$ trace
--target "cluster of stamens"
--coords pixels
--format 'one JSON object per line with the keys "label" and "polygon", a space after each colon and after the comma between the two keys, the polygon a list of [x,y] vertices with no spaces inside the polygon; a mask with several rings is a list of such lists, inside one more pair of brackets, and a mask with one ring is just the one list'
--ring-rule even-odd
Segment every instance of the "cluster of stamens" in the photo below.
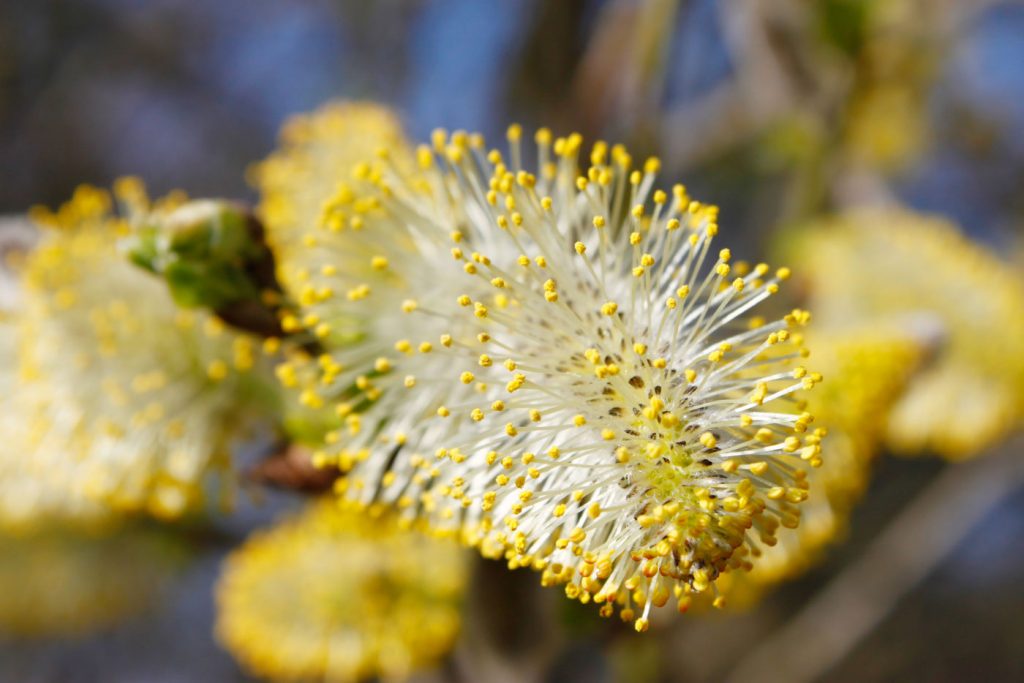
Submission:
{"label": "cluster of stamens", "polygon": [[711,590],[722,572],[748,568],[762,545],[774,545],[779,527],[795,527],[807,486],[806,467],[820,464],[821,435],[794,395],[822,379],[802,366],[801,327],[809,315],[800,309],[770,323],[749,314],[788,278],[788,270],[734,263],[728,249],[712,251],[718,208],[691,200],[681,184],[668,193],[653,188],[659,161],[651,158],[637,170],[625,148],[596,143],[586,170],[579,171],[580,135],[556,139],[544,128],[536,136],[539,174],[525,170],[518,126],[511,127],[509,159],[473,134],[435,132],[432,146],[419,148],[417,173],[400,170],[384,155],[359,167],[324,208],[322,224],[309,235],[312,244],[321,230],[350,236],[337,261],[307,274],[300,312],[283,320],[287,330],[309,329],[326,352],[297,355],[278,372],[310,408],[333,408],[338,421],[315,458],[347,473],[336,485],[341,496],[361,506],[396,505],[405,520],[424,519],[438,532],[457,534],[489,555],[543,571],[544,582],[564,584],[568,596],[595,602],[646,629],[650,609],[673,599],[685,610],[692,593]]}

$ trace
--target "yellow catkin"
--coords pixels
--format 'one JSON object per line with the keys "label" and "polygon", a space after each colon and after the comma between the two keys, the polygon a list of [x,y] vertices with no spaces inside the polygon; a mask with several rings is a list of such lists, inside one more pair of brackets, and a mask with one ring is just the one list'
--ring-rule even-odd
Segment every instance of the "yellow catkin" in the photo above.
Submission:
{"label": "yellow catkin", "polygon": [[128,262],[117,246],[136,221],[157,220],[184,201],[177,195],[149,204],[139,182],[125,178],[114,187],[121,210],[115,213],[110,193],[84,185],[55,212],[37,208],[32,215],[43,227],[41,241],[24,262],[21,304],[12,322],[17,372],[1,413],[26,447],[0,451],[0,468],[20,472],[17,479],[7,476],[0,508],[28,517],[45,508],[44,499],[94,500],[114,510],[146,511],[164,517],[178,516],[202,499],[206,475],[227,468],[230,443],[252,419],[264,415],[276,392],[268,361],[254,338],[233,331],[217,318],[200,311],[183,311],[176,306],[162,281]]}
{"label": "yellow catkin", "polygon": [[[367,207],[358,205],[350,190],[355,168],[361,163],[379,158],[386,151],[386,162],[407,169],[414,165],[412,149],[405,140],[396,115],[385,107],[370,103],[337,101],[326,105],[311,114],[295,116],[284,125],[278,149],[266,159],[253,167],[249,177],[260,192],[259,212],[277,260],[279,277],[287,290],[299,297],[307,273],[329,270],[346,272],[386,272],[389,260],[381,253],[362,253],[342,254],[331,248],[348,238],[344,233],[358,228]],[[318,246],[314,249],[307,246],[309,238]]]}
{"label": "yellow catkin", "polygon": [[342,511],[332,502],[322,502],[268,530],[260,531],[227,558],[216,591],[217,612],[216,633],[221,643],[252,673],[277,680],[351,681],[377,677],[388,680],[403,679],[414,671],[435,666],[450,650],[460,629],[459,605],[467,578],[466,555],[454,542],[399,528],[394,519]]}
{"label": "yellow catkin", "polygon": [[[365,286],[369,296],[307,301],[297,316],[339,322],[345,333],[323,341],[330,371],[314,358],[289,360],[283,380],[312,405],[345,406],[344,425],[323,440],[319,459],[343,470],[336,492],[356,506],[394,505],[404,520],[457,536],[486,555],[539,571],[546,585],[561,585],[569,597],[596,604],[646,628],[651,612],[678,591],[713,593],[720,576],[751,567],[760,538],[773,539],[781,528],[798,525],[801,483],[820,462],[821,430],[800,420],[797,397],[823,380],[813,369],[793,375],[809,313],[797,308],[779,319],[747,324],[748,311],[777,293],[790,270],[731,264],[731,251],[710,246],[718,232],[718,208],[691,200],[682,186],[656,193],[657,159],[636,168],[625,148],[594,145],[591,167],[581,169],[583,137],[537,134],[536,169],[523,164],[523,130],[511,128],[508,149],[484,151],[482,139],[459,131],[439,131],[418,151],[416,169],[406,170],[385,158],[367,159],[328,203],[347,217],[358,213],[359,229],[339,228],[330,242],[309,247],[309,256],[343,264],[325,281],[322,268],[308,268],[309,285],[341,292]],[[371,255],[387,259],[387,270],[365,269]],[[769,504],[767,494],[779,486],[785,495]],[[373,363],[387,356],[386,371]],[[620,211],[625,196],[633,209]]]}
{"label": "yellow catkin", "polygon": [[956,227],[945,220],[896,209],[853,211],[794,235],[788,241],[791,256],[808,285],[821,326],[839,329],[851,325],[894,325],[910,331],[935,337],[935,356],[916,376],[890,414],[887,441],[892,448],[901,453],[933,452],[955,460],[970,458],[1004,436],[1024,416],[1024,284],[1013,268],[986,249],[963,236]]}

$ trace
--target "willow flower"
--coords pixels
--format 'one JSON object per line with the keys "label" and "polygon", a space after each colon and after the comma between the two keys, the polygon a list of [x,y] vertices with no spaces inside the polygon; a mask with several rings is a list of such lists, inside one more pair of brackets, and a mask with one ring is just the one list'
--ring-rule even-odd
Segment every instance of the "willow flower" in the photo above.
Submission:
{"label": "willow flower", "polygon": [[183,549],[168,536],[142,527],[115,526],[88,532],[51,525],[26,534],[0,533],[0,634],[25,638],[78,636],[112,626],[121,621],[143,613],[160,599],[172,580],[182,560]]}
{"label": "willow flower", "polygon": [[413,671],[433,666],[452,649],[461,624],[459,605],[467,576],[466,555],[456,544],[399,528],[390,517],[373,518],[341,511],[334,501],[317,503],[298,516],[258,533],[228,557],[216,590],[218,610],[216,630],[220,642],[251,672],[277,680],[353,681],[378,676],[386,680],[404,679]]}
{"label": "willow flower", "polygon": [[1024,283],[1013,269],[980,245],[971,242],[945,220],[900,210],[866,210],[850,212],[791,238],[791,257],[801,265],[800,272],[806,277],[812,305],[822,326],[839,328],[853,324],[901,324],[911,329],[924,323],[941,328],[945,338],[934,360],[916,376],[888,418],[888,444],[904,454],[929,450],[951,459],[967,459],[1000,439],[1019,422],[1024,410]]}
{"label": "willow flower", "polygon": [[46,229],[39,246],[28,256],[24,269],[24,303],[16,319],[21,385],[39,396],[40,407],[26,422],[31,440],[43,445],[24,454],[25,459],[41,458],[44,451],[60,458],[36,468],[75,471],[74,492],[121,510],[145,510],[163,516],[177,516],[203,498],[206,474],[227,469],[230,443],[259,411],[270,387],[261,379],[264,362],[256,339],[232,331],[211,314],[178,310],[162,282],[129,262],[118,248],[118,240],[130,231],[129,221],[138,216],[154,217],[172,213],[181,200],[173,197],[150,207],[138,182],[127,180],[117,185],[126,215],[112,213],[110,194],[83,186],[55,213],[38,208],[33,215]]}
{"label": "willow flower", "polygon": [[682,186],[655,191],[656,158],[634,170],[626,149],[595,143],[587,169],[579,171],[580,135],[553,140],[546,128],[536,134],[539,173],[524,168],[519,127],[511,127],[509,160],[476,135],[435,133],[432,147],[418,150],[419,170],[412,176],[384,160],[362,166],[326,208],[322,227],[309,229],[309,242],[338,225],[346,241],[337,259],[309,277],[311,300],[299,313],[329,352],[280,365],[278,375],[312,407],[333,405],[344,426],[329,433],[316,461],[350,472],[336,488],[356,505],[396,504],[406,519],[424,518],[439,533],[457,533],[488,555],[543,571],[545,584],[565,583],[568,596],[602,604],[601,614],[619,613],[645,630],[650,609],[674,597],[684,607],[690,592],[708,590],[727,569],[747,568],[762,546],[774,544],[778,527],[798,525],[798,503],[806,497],[807,466],[820,464],[820,432],[807,428],[813,417],[793,407],[795,392],[822,379],[800,365],[799,328],[809,317],[800,309],[769,323],[750,315],[755,307],[776,292],[790,271],[759,264],[748,273],[733,270],[729,249],[711,250],[718,209],[691,200]]}

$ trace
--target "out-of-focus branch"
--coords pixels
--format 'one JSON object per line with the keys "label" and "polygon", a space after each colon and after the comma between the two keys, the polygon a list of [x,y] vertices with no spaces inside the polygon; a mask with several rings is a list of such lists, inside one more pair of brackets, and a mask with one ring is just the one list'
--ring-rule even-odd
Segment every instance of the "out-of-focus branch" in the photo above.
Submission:
{"label": "out-of-focus branch", "polygon": [[584,55],[581,60],[571,86],[574,124],[585,132],[591,131],[634,132],[656,114],[664,87],[669,51],[679,9],[680,0],[651,0],[641,3],[622,1],[610,3],[602,9]]}
{"label": "out-of-focus branch", "polygon": [[[784,0],[767,4],[758,0],[738,0],[719,5],[718,19],[730,57],[735,65],[735,76],[699,99],[686,102],[664,116],[662,127],[666,156],[676,165],[683,167],[691,166],[749,139],[771,123],[801,107],[807,107],[820,98],[813,92],[822,86],[823,79],[814,79],[814,71],[808,68],[806,56],[800,54],[798,42],[790,35],[801,32],[800,24],[806,20],[805,9]],[[831,78],[833,90],[841,85]],[[691,131],[699,131],[700,135],[687,135]]]}
{"label": "out-of-focus branch", "polygon": [[511,571],[500,561],[481,559],[476,560],[461,643],[454,656],[454,665],[460,679],[466,681],[492,681],[496,683],[539,683],[545,679],[545,672],[564,644],[564,635],[555,626],[554,602],[550,600],[549,589],[542,588],[536,572],[525,570]]}
{"label": "out-of-focus branch", "polygon": [[314,465],[310,451],[302,446],[293,444],[282,446],[269,457],[256,464],[244,472],[245,478],[250,481],[280,489],[311,494],[319,494],[330,490],[340,473],[336,467],[318,468]]}
{"label": "out-of-focus branch", "polygon": [[[835,125],[842,104],[855,81],[849,67],[836,62],[815,45],[811,3],[786,0],[737,0],[716,5],[728,53],[735,66],[735,76],[696,100],[688,100],[664,115],[661,126],[664,154],[676,167],[688,168],[746,142],[783,117],[797,113],[818,121],[823,125]],[[995,0],[910,0],[886,5],[890,22],[928,22],[928,31],[941,44],[946,44],[980,13],[994,4]],[[862,177],[854,185],[839,188],[839,201],[859,199],[868,191],[873,200],[886,201],[889,195],[875,181]]]}
{"label": "out-of-focus branch", "polygon": [[761,644],[732,671],[728,681],[749,681],[799,683],[818,679],[843,658],[891,612],[900,598],[931,573],[938,563],[1003,499],[1024,484],[1024,436],[1019,436],[977,460],[949,466],[915,499],[911,502],[867,549],[794,617]]}

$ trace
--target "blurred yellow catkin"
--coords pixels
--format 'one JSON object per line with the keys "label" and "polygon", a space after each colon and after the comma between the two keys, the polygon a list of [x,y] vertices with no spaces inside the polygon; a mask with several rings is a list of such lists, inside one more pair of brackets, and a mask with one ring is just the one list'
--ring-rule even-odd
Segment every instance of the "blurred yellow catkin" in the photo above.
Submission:
{"label": "blurred yellow catkin", "polygon": [[111,626],[124,619],[141,614],[163,595],[182,559],[183,548],[168,535],[140,527],[117,526],[91,531],[50,526],[22,534],[0,533],[0,636],[52,638],[78,636]]}
{"label": "blurred yellow catkin", "polygon": [[14,320],[19,373],[12,395],[31,446],[21,453],[44,483],[50,478],[73,488],[75,493],[118,510],[142,510],[162,516],[176,517],[203,498],[206,475],[229,466],[229,445],[262,410],[267,396],[274,394],[273,382],[264,381],[270,370],[255,338],[232,331],[211,314],[179,310],[162,282],[129,262],[119,250],[119,240],[131,231],[131,221],[169,212],[183,200],[174,196],[150,206],[139,183],[127,178],[116,186],[121,212],[113,210],[113,198],[105,191],[83,185],[56,213],[37,207],[32,216],[44,228],[41,242],[24,263],[22,304]]}
{"label": "blurred yellow catkin", "polygon": [[400,680],[417,670],[434,666],[451,650],[461,627],[460,604],[467,577],[467,557],[459,545],[400,528],[393,518],[343,513],[332,500],[312,504],[304,513],[256,534],[227,558],[216,592],[218,610],[216,630],[220,642],[251,672],[275,680],[353,681],[378,677],[384,680]]}
{"label": "blurred yellow catkin", "polygon": [[898,209],[864,209],[822,221],[788,237],[788,253],[806,279],[810,306],[814,307],[818,321],[825,329],[854,325],[894,325],[939,336],[937,355],[918,373],[889,415],[887,437],[888,446],[901,453],[934,452],[952,460],[968,459],[1004,437],[1024,416],[1024,284],[1013,268],[987,249],[963,236],[956,227],[945,220]]}
{"label": "blurred yellow catkin", "polygon": [[282,131],[278,150],[250,170],[250,179],[260,192],[259,212],[277,260],[279,279],[289,293],[295,298],[308,298],[317,294],[309,288],[310,277],[326,266],[342,268],[359,257],[346,251],[344,241],[339,245],[336,234],[345,228],[357,229],[357,225],[334,219],[323,221],[325,209],[343,184],[351,179],[354,166],[384,154],[399,168],[407,170],[412,166],[412,153],[396,114],[386,107],[372,103],[336,101],[328,104],[309,114],[295,116],[286,123]]}

